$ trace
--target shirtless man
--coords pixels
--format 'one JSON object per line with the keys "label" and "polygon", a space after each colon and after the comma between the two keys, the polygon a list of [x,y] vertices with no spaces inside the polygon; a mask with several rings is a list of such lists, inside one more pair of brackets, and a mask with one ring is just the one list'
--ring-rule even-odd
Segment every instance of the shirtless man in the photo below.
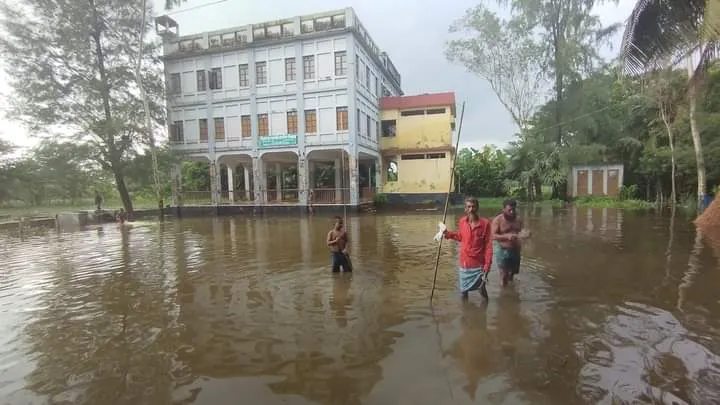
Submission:
{"label": "shirtless man", "polygon": [[352,270],[348,258],[347,248],[349,241],[347,234],[344,228],[344,223],[342,218],[336,215],[334,228],[330,230],[327,236],[327,246],[330,247],[332,262],[332,272],[335,273],[340,271],[340,267],[342,267],[344,272],[351,272]]}
{"label": "shirtless man", "polygon": [[506,286],[508,282],[513,281],[514,275],[519,272],[521,257],[521,240],[530,237],[530,232],[523,229],[523,222],[517,217],[516,210],[516,201],[511,199],[503,201],[503,211],[492,221],[492,238],[494,242],[494,260],[497,264],[500,272],[502,285]]}

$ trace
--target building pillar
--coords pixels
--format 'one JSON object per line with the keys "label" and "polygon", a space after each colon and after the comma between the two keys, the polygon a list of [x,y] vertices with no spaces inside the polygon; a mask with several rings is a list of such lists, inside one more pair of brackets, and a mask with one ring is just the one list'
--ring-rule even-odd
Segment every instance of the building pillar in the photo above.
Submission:
{"label": "building pillar", "polygon": [[308,177],[307,176],[308,182],[308,188],[311,190],[315,188],[315,174],[316,168],[315,163],[309,160],[306,160],[307,171]]}
{"label": "building pillar", "polygon": [[278,201],[282,201],[282,194],[283,186],[282,181],[283,183],[282,167],[280,163],[276,163],[275,165],[276,187],[276,200]]}
{"label": "building pillar", "polygon": [[334,159],[334,167],[335,189],[335,202],[341,202],[345,203],[343,196],[344,191],[342,186],[343,186],[342,172],[341,169],[342,168],[340,159]]}
{"label": "building pillar", "polygon": [[264,187],[265,183],[264,172],[264,163],[262,157],[257,157],[253,157],[253,164],[254,194],[254,203],[257,205],[262,205],[265,199],[265,191]]}
{"label": "building pillar", "polygon": [[355,206],[359,205],[359,174],[358,161],[356,153],[351,153],[349,157],[349,162],[348,167],[349,171],[350,203],[351,206]]}
{"label": "building pillar", "polygon": [[233,166],[229,166],[227,167],[228,189],[228,195],[230,203],[234,203],[235,199],[234,198],[234,178],[235,170]]}
{"label": "building pillar", "polygon": [[243,163],[244,179],[244,200],[249,201],[253,200],[254,199],[250,198],[251,193],[250,186],[250,171],[245,163],[244,165]]}
{"label": "building pillar", "polygon": [[308,205],[308,198],[309,194],[308,185],[308,166],[305,157],[301,155],[298,158],[298,164],[297,168],[298,178],[298,195],[299,203],[304,206]]}
{"label": "building pillar", "polygon": [[182,164],[174,164],[171,169],[171,178],[172,200],[172,205],[175,207],[180,207],[182,204]]}
{"label": "building pillar", "polygon": [[382,165],[382,161],[380,157],[377,157],[375,161],[375,181],[376,193],[380,194],[382,191],[383,172]]}
{"label": "building pillar", "polygon": [[213,160],[210,165],[210,182],[211,202],[215,205],[219,204],[219,173],[217,169],[217,163]]}

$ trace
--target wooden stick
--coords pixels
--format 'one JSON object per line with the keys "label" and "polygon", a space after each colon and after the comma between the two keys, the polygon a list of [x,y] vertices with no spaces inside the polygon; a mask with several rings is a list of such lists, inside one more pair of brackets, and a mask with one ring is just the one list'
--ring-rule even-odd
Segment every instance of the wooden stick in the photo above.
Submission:
{"label": "wooden stick", "polygon": [[[450,195],[453,189],[453,181],[455,173],[455,169],[458,153],[459,155],[459,149],[460,136],[462,128],[465,105],[465,101],[462,104],[455,149],[455,153],[452,164],[450,175],[450,184],[444,207],[442,223],[444,224],[446,220],[449,203]],[[441,238],[439,242],[437,251],[433,282],[431,291],[430,300],[432,302],[435,288],[438,270],[443,238]]]}

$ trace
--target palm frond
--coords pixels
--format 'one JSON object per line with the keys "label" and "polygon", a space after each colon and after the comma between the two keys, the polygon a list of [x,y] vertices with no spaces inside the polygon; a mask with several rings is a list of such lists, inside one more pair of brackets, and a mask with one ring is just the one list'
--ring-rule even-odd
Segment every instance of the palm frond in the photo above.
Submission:
{"label": "palm frond", "polygon": [[700,42],[700,34],[706,6],[706,0],[639,0],[627,21],[626,28],[622,39],[621,52],[624,71],[631,74],[638,74],[657,69],[662,62],[671,59]]}

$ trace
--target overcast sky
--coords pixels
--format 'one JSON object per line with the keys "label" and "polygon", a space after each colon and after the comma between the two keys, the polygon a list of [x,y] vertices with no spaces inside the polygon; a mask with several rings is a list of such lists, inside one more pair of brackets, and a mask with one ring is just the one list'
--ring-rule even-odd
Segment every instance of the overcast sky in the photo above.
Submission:
{"label": "overcast sky", "polygon": [[[461,144],[478,147],[487,144],[503,147],[514,138],[515,129],[510,118],[483,79],[466,72],[464,68],[450,63],[444,57],[444,42],[449,39],[448,28],[453,21],[463,15],[465,10],[477,4],[480,0],[458,0],[448,1],[426,0],[304,0],[269,0],[261,2],[254,0],[188,0],[182,7],[169,14],[179,23],[181,35],[232,27],[352,6],[379,48],[388,53],[402,77],[402,87],[406,95],[428,92],[455,91],[459,106],[461,101],[466,101],[466,107]],[[635,0],[620,0],[618,5],[606,4],[597,8],[596,12],[604,24],[623,22],[628,17]],[[29,146],[35,143],[21,126],[9,119],[0,120],[0,136],[22,146]],[[8,87],[4,72],[0,72],[0,110],[7,105]],[[153,0],[160,11],[165,0]],[[605,54],[610,57],[618,50],[616,45],[614,50],[605,50]]]}

